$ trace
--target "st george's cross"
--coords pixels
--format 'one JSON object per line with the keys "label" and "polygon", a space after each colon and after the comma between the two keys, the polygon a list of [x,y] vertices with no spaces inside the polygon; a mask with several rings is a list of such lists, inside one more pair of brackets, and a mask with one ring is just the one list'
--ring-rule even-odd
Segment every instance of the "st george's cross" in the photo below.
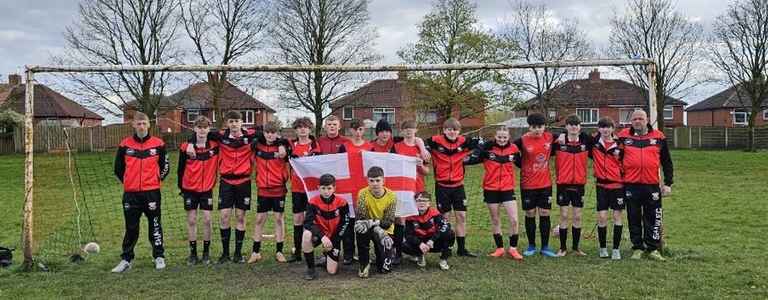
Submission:
{"label": "st george's cross", "polygon": [[291,166],[304,184],[304,188],[309,198],[319,195],[319,177],[324,174],[332,174],[336,179],[336,196],[345,199],[350,206],[350,217],[355,217],[353,205],[357,200],[357,192],[367,186],[366,172],[373,166],[379,166],[384,170],[385,186],[394,192],[398,198],[396,216],[404,217],[418,214],[414,199],[416,184],[418,158],[389,153],[363,151],[354,153],[344,153],[312,156],[302,157],[290,160]]}

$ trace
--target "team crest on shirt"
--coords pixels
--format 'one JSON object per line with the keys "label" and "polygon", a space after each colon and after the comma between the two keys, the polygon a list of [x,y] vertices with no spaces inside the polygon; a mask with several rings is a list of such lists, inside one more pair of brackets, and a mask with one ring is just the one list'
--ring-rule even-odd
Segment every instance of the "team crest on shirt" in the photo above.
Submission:
{"label": "team crest on shirt", "polygon": [[561,145],[560,147],[560,151],[567,151],[567,146],[565,145]]}
{"label": "team crest on shirt", "polygon": [[580,146],[581,150],[582,151],[586,151],[586,145],[582,145]]}
{"label": "team crest on shirt", "polygon": [[149,202],[148,205],[148,209],[151,210],[156,210],[157,208],[157,203],[155,202]]}
{"label": "team crest on shirt", "polygon": [[127,148],[129,149],[126,149],[126,154],[129,155],[133,155],[135,154],[135,150],[131,148]]}
{"label": "team crest on shirt", "polygon": [[627,139],[623,142],[627,145],[631,145],[633,144],[633,140],[631,139]]}
{"label": "team crest on shirt", "polygon": [[150,156],[158,155],[157,154],[157,149],[153,148],[154,149],[149,149],[149,152]]}
{"label": "team crest on shirt", "polygon": [[650,143],[651,145],[655,145],[657,144],[657,140],[655,139],[650,139]]}

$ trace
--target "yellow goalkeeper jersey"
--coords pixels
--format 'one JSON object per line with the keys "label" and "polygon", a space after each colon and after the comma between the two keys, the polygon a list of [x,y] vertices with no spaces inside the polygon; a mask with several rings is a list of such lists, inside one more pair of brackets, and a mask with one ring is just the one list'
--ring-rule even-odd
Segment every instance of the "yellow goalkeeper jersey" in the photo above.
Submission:
{"label": "yellow goalkeeper jersey", "polygon": [[379,220],[389,224],[388,228],[383,228],[390,235],[394,234],[394,228],[396,204],[397,199],[395,194],[392,190],[385,188],[385,194],[379,198],[375,197],[367,187],[360,190],[358,194],[358,200],[356,214],[356,218],[359,220],[364,220],[368,219],[375,220]]}

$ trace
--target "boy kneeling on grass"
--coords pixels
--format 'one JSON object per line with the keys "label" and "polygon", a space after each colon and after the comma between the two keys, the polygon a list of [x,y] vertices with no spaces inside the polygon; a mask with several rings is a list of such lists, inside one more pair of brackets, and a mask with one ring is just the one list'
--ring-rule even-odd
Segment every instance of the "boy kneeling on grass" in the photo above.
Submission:
{"label": "boy kneeling on grass", "polygon": [[302,250],[307,266],[307,271],[304,278],[307,280],[313,280],[317,278],[317,274],[314,253],[314,248],[322,244],[323,253],[326,257],[326,269],[329,274],[336,274],[338,270],[338,265],[341,240],[345,233],[349,224],[348,209],[347,201],[335,196],[335,177],[329,174],[323,174],[319,180],[319,189],[320,195],[316,196],[309,200],[304,223],[304,228],[302,240]]}
{"label": "boy kneeling on grass", "polygon": [[419,214],[415,216],[410,216],[405,219],[405,231],[406,238],[402,251],[407,254],[413,256],[415,261],[419,267],[426,267],[426,262],[425,255],[430,252],[435,253],[440,253],[439,267],[443,270],[450,270],[447,260],[451,253],[450,246],[454,243],[455,237],[449,223],[444,219],[437,209],[430,207],[431,195],[427,192],[421,192],[416,194],[415,199]]}

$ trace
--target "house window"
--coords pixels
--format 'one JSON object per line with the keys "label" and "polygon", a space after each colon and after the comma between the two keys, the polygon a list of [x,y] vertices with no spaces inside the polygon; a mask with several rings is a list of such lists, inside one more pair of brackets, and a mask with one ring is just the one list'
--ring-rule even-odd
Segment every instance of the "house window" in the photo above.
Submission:
{"label": "house window", "polygon": [[212,118],[212,122],[216,122],[216,111],[217,110],[213,109],[211,111]]}
{"label": "house window", "polygon": [[353,111],[353,107],[349,106],[347,106],[343,108],[343,119],[346,120],[352,120],[354,117]]}
{"label": "house window", "polygon": [[634,111],[639,111],[643,109],[641,108],[623,108],[619,110],[619,123],[623,125],[632,123],[631,122],[631,116]]}
{"label": "house window", "polygon": [[429,111],[425,112],[421,112],[417,113],[417,121],[420,123],[436,123],[438,118],[438,116],[437,112],[432,111]]}
{"label": "house window", "polygon": [[200,111],[198,110],[189,110],[186,112],[187,122],[191,123],[195,122],[195,121],[200,114]]}
{"label": "house window", "polygon": [[373,108],[373,121],[376,122],[383,119],[387,121],[388,123],[393,124],[395,123],[395,108]]}
{"label": "house window", "polygon": [[555,110],[549,110],[548,113],[548,118],[552,120],[554,120],[557,116],[557,111]]}
{"label": "house window", "polygon": [[763,120],[768,120],[768,109],[767,109],[763,111]]}
{"label": "house window", "polygon": [[674,119],[673,112],[673,106],[665,106],[663,112],[664,121],[665,120],[672,120]]}
{"label": "house window", "polygon": [[595,124],[598,122],[599,116],[599,110],[595,108],[592,108],[588,109],[577,109],[577,114],[582,121],[583,124]]}
{"label": "house window", "polygon": [[243,117],[243,124],[248,124],[250,125],[255,124],[254,120],[254,111],[252,110],[242,110],[244,111],[240,111]]}
{"label": "house window", "polygon": [[733,112],[733,124],[736,125],[747,125],[748,121],[748,113],[744,111],[737,111]]}

